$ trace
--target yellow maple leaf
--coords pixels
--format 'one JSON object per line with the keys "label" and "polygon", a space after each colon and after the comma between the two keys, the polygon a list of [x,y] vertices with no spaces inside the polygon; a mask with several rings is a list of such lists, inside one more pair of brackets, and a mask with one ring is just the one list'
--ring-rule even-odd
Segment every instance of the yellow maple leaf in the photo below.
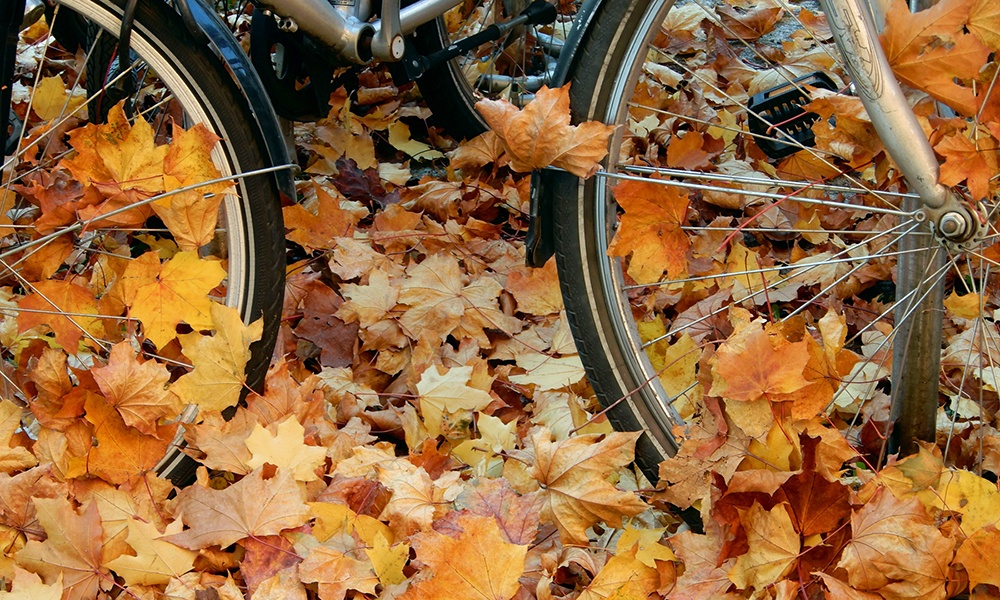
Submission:
{"label": "yellow maple leaf", "polygon": [[171,386],[171,390],[186,403],[198,405],[201,410],[221,410],[237,403],[246,381],[246,365],[250,357],[250,345],[261,338],[264,323],[259,319],[250,325],[244,325],[237,310],[217,303],[209,303],[210,316],[215,325],[215,335],[208,337],[195,332],[180,336],[182,348],[194,366],[193,372],[184,375]]}
{"label": "yellow maple leaf", "polygon": [[163,535],[179,533],[184,526],[180,520],[173,521],[162,533],[151,523],[130,517],[128,521],[128,533],[127,542],[135,552],[135,556],[126,554],[108,562],[106,566],[123,578],[128,585],[159,585],[168,583],[172,578],[177,577],[191,570],[198,553],[159,539]]}
{"label": "yellow maple leaf", "polygon": [[21,420],[24,414],[24,409],[18,406],[11,401],[0,399],[0,473],[10,473],[23,470],[39,464],[37,458],[27,449],[19,445],[10,446],[10,441],[15,432],[21,428]]}
{"label": "yellow maple leaf", "polygon": [[181,252],[164,264],[156,280],[136,288],[131,314],[142,323],[146,337],[160,349],[176,337],[176,326],[182,321],[188,323],[195,331],[213,328],[212,308],[215,304],[207,295],[226,277],[226,272],[218,261],[204,260],[193,252]]}
{"label": "yellow maple leaf", "polygon": [[468,386],[474,370],[472,366],[462,366],[440,371],[438,367],[428,368],[422,375],[416,386],[418,392],[420,412],[425,425],[432,436],[440,435],[442,431],[442,420],[445,416],[462,412],[468,413],[483,409],[492,401],[492,397],[486,391]]}
{"label": "yellow maple leaf", "polygon": [[754,588],[759,590],[776,582],[790,571],[798,556],[801,544],[799,535],[784,504],[779,504],[768,511],[755,501],[749,509],[739,511],[740,521],[747,535],[748,551],[738,557],[736,563],[727,575],[740,589]]}
{"label": "yellow maple leaf", "polygon": [[409,545],[405,543],[392,547],[385,536],[380,533],[376,536],[371,548],[366,548],[365,551],[383,587],[402,583],[407,578],[403,573],[403,568],[409,560]]}
{"label": "yellow maple leaf", "polygon": [[257,422],[253,431],[246,439],[246,445],[253,455],[247,464],[254,469],[268,463],[292,473],[297,481],[314,481],[320,479],[315,470],[325,462],[327,449],[322,446],[309,446],[304,443],[305,430],[293,414],[278,423],[274,434]]}
{"label": "yellow maple leaf", "polygon": [[[656,570],[637,558],[638,547],[632,546],[627,549],[618,553],[607,562],[579,597],[580,600],[606,600],[614,597],[623,598],[649,598],[659,585],[660,579]],[[614,595],[624,589],[628,591],[629,596]]]}

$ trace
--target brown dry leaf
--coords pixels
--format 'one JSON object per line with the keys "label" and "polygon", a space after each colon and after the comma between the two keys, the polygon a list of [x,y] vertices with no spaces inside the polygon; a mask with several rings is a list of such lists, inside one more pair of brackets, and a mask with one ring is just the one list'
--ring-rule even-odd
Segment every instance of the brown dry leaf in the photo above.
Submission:
{"label": "brown dry leaf", "polygon": [[798,556],[801,546],[799,533],[795,529],[788,511],[783,504],[778,504],[768,511],[755,501],[749,510],[739,510],[740,522],[747,536],[748,552],[739,556],[728,576],[740,589],[752,588],[760,590],[775,583],[791,571]]}
{"label": "brown dry leaf", "polygon": [[470,140],[461,143],[457,149],[449,153],[450,164],[453,169],[459,169],[478,168],[497,161],[504,152],[504,145],[495,131],[487,131],[482,134]]}
{"label": "brown dry leaf", "polygon": [[424,565],[420,574],[413,581],[410,588],[401,596],[401,600],[439,600],[443,598],[472,598],[484,600],[510,600],[518,590],[518,580],[524,570],[527,547],[510,543],[503,538],[494,518],[474,515],[461,515],[455,521],[461,532],[455,537],[432,531],[421,533],[413,537],[413,546],[416,551],[416,560]]}
{"label": "brown dry leaf", "polygon": [[321,600],[343,600],[348,590],[356,590],[365,594],[374,594],[379,581],[373,570],[372,564],[367,560],[360,560],[354,557],[359,553],[353,552],[347,553],[336,549],[320,546],[312,550],[299,565],[299,576],[303,582],[319,584],[319,595]]}
{"label": "brown dry leaf", "polygon": [[484,330],[492,329],[513,333],[519,328],[520,322],[501,311],[498,298],[503,287],[494,279],[486,274],[466,283],[463,272],[454,256],[442,253],[433,255],[407,270],[409,277],[400,286],[399,303],[410,306],[400,319],[400,323],[413,340],[426,336],[432,336],[444,341],[450,334],[460,338],[471,337],[479,341],[482,347],[489,347],[491,343]]}
{"label": "brown dry leaf", "polygon": [[648,566],[636,558],[638,548],[633,546],[611,558],[597,574],[580,596],[578,600],[603,600],[615,598],[625,598],[629,596],[615,596],[620,590],[626,589],[637,598],[649,598],[659,586],[660,580],[659,575],[655,569]]}
{"label": "brown dry leaf", "polygon": [[569,84],[555,90],[544,86],[536,93],[534,100],[521,110],[505,100],[480,100],[475,106],[500,138],[511,160],[510,166],[514,171],[525,172],[550,166],[563,168],[580,177],[588,177],[598,170],[600,161],[607,153],[607,144],[614,127],[594,121],[586,122],[576,126],[570,125],[569,104]]}
{"label": "brown dry leaf", "polygon": [[670,599],[683,600],[704,600],[708,598],[719,598],[733,585],[727,575],[737,559],[720,557],[723,541],[719,535],[707,535],[697,534],[691,531],[684,531],[670,539],[676,553],[684,564],[684,571],[678,578],[676,584],[670,595]]}
{"label": "brown dry leaf", "polygon": [[158,421],[163,418],[169,419],[177,416],[182,409],[182,405],[176,395],[166,389],[171,374],[164,366],[154,361],[140,361],[129,342],[121,342],[112,348],[107,365],[103,367],[93,367],[91,371],[97,384],[110,405],[115,408],[127,424],[149,435],[156,435]]}
{"label": "brown dry leaf", "polygon": [[225,547],[246,537],[274,535],[303,524],[310,518],[309,507],[304,503],[305,495],[290,473],[279,472],[268,480],[263,478],[262,470],[258,469],[229,487],[218,491],[195,484],[180,491],[177,497],[177,509],[188,529],[180,533],[167,536],[161,539],[189,549],[196,550],[215,545]]}
{"label": "brown dry leaf", "polygon": [[247,465],[252,456],[246,444],[246,440],[258,422],[247,409],[239,408],[233,418],[227,421],[217,412],[207,412],[202,423],[186,425],[184,435],[188,445],[184,451],[209,468],[239,474],[246,474],[253,470]]}
{"label": "brown dry leaf", "polygon": [[870,501],[852,514],[852,537],[844,549],[838,566],[846,570],[850,584],[863,591],[877,591],[887,597],[899,597],[937,599],[945,599],[945,588],[956,540],[944,537],[918,499],[898,500],[888,490],[880,489]]}
{"label": "brown dry leaf", "polygon": [[638,283],[653,283],[659,281],[664,270],[669,280],[687,277],[687,253],[691,241],[681,228],[685,222],[689,200],[687,194],[676,186],[661,186],[653,182],[625,180],[612,188],[616,200],[625,211],[621,224],[608,250],[610,256],[631,256],[628,266],[628,272]]}
{"label": "brown dry leaf", "polygon": [[523,496],[517,493],[506,479],[487,479],[481,478],[472,481],[456,500],[457,507],[482,516],[491,516],[496,520],[501,532],[507,541],[521,545],[529,544],[535,539],[540,523],[539,515],[540,509],[539,497],[533,496]]}
{"label": "brown dry leaf", "polygon": [[47,533],[47,539],[42,542],[31,540],[16,554],[16,560],[19,565],[40,575],[49,586],[61,579],[64,585],[63,600],[91,600],[98,596],[99,585],[110,578],[107,568],[102,565],[103,555],[104,533],[96,503],[90,502],[81,513],[76,512],[67,498],[59,497],[48,499],[34,498],[39,522]]}
{"label": "brown dry leaf", "polygon": [[606,479],[613,471],[630,463],[634,457],[634,445],[640,434],[615,432],[604,436],[596,434],[580,435],[554,443],[548,430],[543,429],[532,437],[535,453],[535,461],[529,469],[530,475],[542,485],[542,518],[553,522],[559,529],[564,543],[587,544],[586,529],[602,521],[614,526],[621,526],[622,518],[638,515],[649,506],[630,492],[619,490]]}

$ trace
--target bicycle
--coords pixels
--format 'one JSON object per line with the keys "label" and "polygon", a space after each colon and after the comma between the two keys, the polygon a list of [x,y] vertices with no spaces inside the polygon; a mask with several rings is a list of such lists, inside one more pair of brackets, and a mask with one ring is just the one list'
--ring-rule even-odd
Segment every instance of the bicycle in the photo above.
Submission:
{"label": "bicycle", "polygon": [[[200,1],[72,0],[45,5],[46,26],[35,40],[30,28],[43,11],[17,0],[0,5],[0,18],[7,33],[0,62],[5,84],[0,95],[0,130],[5,151],[2,226],[6,239],[0,256],[11,292],[5,299],[5,315],[21,318],[3,344],[7,366],[29,373],[29,366],[57,355],[56,368],[75,378],[73,367],[104,360],[113,344],[130,340],[141,353],[182,368],[164,348],[176,340],[176,327],[168,322],[164,335],[137,337],[136,301],[112,302],[108,290],[134,259],[162,251],[164,257],[149,259],[163,266],[177,250],[187,251],[189,265],[210,264],[226,271],[209,282],[205,291],[218,302],[237,309],[246,323],[263,318],[262,338],[252,345],[245,387],[261,389],[277,335],[283,294],[285,250],[281,203],[296,201],[293,168],[275,110],[292,119],[324,118],[338,65],[394,61],[399,85],[415,80],[426,89],[438,120],[457,137],[475,136],[486,128],[472,103],[501,86],[509,96],[527,101],[544,82],[558,52],[559,36],[540,31],[558,18],[554,6],[543,1],[465,3],[455,0],[385,1],[377,12],[370,2],[339,3],[288,1],[260,4],[250,14],[245,1],[227,9],[233,25],[252,29],[249,56],[212,6]],[[109,199],[84,199],[82,186],[65,173],[55,176],[43,169],[73,152],[63,134],[87,121],[97,124],[149,121],[146,145],[163,144],[197,124],[221,140],[211,151],[213,184],[184,185],[163,197],[163,189],[142,191],[142,182],[120,185],[128,207]],[[217,217],[210,208],[198,239],[181,240],[152,202],[192,192],[218,205]],[[154,471],[177,482],[186,481],[193,472],[180,437]],[[3,371],[7,395],[27,400],[22,381]],[[447,12],[460,27],[450,32],[441,17]],[[189,405],[180,420],[192,420],[197,410]],[[55,88],[55,103],[38,90]],[[189,321],[185,326],[196,331],[206,323]]]}
{"label": "bicycle", "polygon": [[[821,408],[833,406],[843,429],[891,404],[894,430],[886,452],[914,452],[916,440],[934,441],[940,404],[950,424],[940,435],[947,456],[975,423],[989,423],[995,396],[996,325],[992,320],[995,263],[988,250],[995,238],[995,171],[988,174],[989,185],[964,185],[951,167],[947,186],[925,129],[946,124],[969,137],[970,156],[996,157],[996,145],[979,136],[997,99],[996,46],[986,47],[972,31],[945,31],[943,39],[975,48],[977,62],[950,84],[966,91],[967,106],[948,107],[944,96],[907,78],[912,109],[889,65],[877,34],[888,18],[876,2],[841,0],[796,3],[779,0],[760,7],[739,3],[634,0],[589,6],[567,46],[556,83],[570,82],[573,122],[596,120],[618,126],[602,169],[588,181],[550,170],[540,175],[532,212],[548,216],[550,227],[539,227],[527,254],[537,265],[555,252],[566,306],[589,378],[617,429],[647,432],[639,441],[636,460],[652,478],[660,462],[676,452],[693,419],[705,411],[702,381],[711,365],[709,349],[725,343],[734,326],[726,319],[731,307],[741,307],[760,320],[802,320],[805,337],[818,338],[820,318],[831,309],[846,319],[846,344],[854,363],[826,376],[831,388]],[[629,212],[624,183],[642,186],[647,196],[679,207],[664,229],[683,250],[675,268],[615,245]],[[977,301],[966,322],[944,311],[943,299],[969,295]],[[856,124],[859,139],[838,148],[829,138],[837,120]],[[686,379],[660,375],[687,360]],[[813,97],[837,103],[837,108],[810,108]],[[888,19],[899,24],[900,2]],[[970,400],[981,408],[960,408]]]}

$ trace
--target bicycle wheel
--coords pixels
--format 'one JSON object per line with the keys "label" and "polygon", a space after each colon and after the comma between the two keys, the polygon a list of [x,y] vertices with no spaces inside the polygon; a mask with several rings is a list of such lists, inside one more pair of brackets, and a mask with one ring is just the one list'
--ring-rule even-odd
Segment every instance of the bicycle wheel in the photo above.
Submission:
{"label": "bicycle wheel", "polygon": [[[737,349],[731,337],[749,325],[794,343],[809,337],[814,350],[826,343],[836,360],[809,362],[807,387],[776,397],[799,419],[825,412],[858,444],[884,440],[891,414],[904,394],[929,409],[921,418],[922,436],[934,438],[935,415],[943,415],[936,433],[953,453],[988,422],[997,408],[998,331],[992,316],[997,304],[990,234],[960,249],[940,243],[919,220],[918,205],[885,154],[858,99],[850,96],[849,78],[815,2],[604,1],[571,66],[573,121],[594,119],[617,125],[603,171],[586,182],[558,172],[551,181],[558,266],[567,310],[588,375],[616,428],[643,431],[636,458],[650,477],[706,413],[705,397],[725,397],[725,380],[711,352]],[[939,133],[990,124],[938,115],[928,96],[914,91],[913,99]],[[996,69],[985,68],[973,84],[992,91]],[[757,93],[777,99],[775,112],[789,110],[787,119],[768,113]],[[804,115],[795,112],[802,94],[818,98]],[[846,334],[841,348],[823,336],[835,330]],[[993,201],[987,199],[981,214],[993,216]],[[988,194],[975,199],[995,197],[995,182],[991,180]]]}
{"label": "bicycle wheel", "polygon": [[[428,70],[417,82],[436,123],[458,139],[471,139],[489,128],[474,106],[476,102],[485,98],[494,99],[505,98],[520,106],[525,105],[544,84],[550,86],[561,48],[571,28],[578,2],[560,2],[560,15],[552,25],[516,28],[497,41],[483,45],[475,51]],[[416,29],[411,39],[419,52],[426,55],[446,47],[452,42],[475,34],[496,22],[502,22],[516,16],[530,4],[530,0],[480,0],[461,4],[442,17]]]}
{"label": "bicycle wheel", "polygon": [[[277,187],[269,162],[250,107],[220,61],[190,35],[178,15],[163,2],[139,2],[131,38],[130,69],[119,73],[116,57],[107,51],[120,29],[124,0],[65,0],[48,17],[48,28],[32,33],[38,38],[22,41],[23,60],[16,71],[14,110],[21,116],[23,137],[4,165],[4,320],[5,366],[25,373],[44,345],[64,352],[71,367],[101,365],[113,344],[128,340],[146,356],[178,369],[174,336],[184,328],[153,337],[147,324],[130,316],[130,305],[105,303],[119,275],[111,267],[114,260],[129,262],[157,250],[162,265],[180,249],[219,270],[221,282],[208,292],[209,298],[238,309],[245,323],[264,318],[262,339],[253,345],[247,369],[247,386],[262,387],[279,324],[284,274],[284,238]],[[135,195],[135,206],[113,219],[80,199],[85,187],[56,166],[73,154],[66,132],[87,125],[88,107],[96,124],[109,118],[109,106],[94,110],[102,93],[124,81],[127,93],[120,105],[132,123],[147,121],[156,146],[172,143],[178,127],[189,130],[197,124],[221,139],[211,150],[210,161],[219,177],[231,182],[209,195],[216,200],[188,230],[148,207],[159,195]],[[190,462],[180,451],[180,435],[155,471],[178,482],[189,476]],[[43,291],[71,286],[77,298],[73,306],[68,296]],[[30,401],[32,394],[13,386],[8,395]],[[45,307],[29,309],[28,297],[45,298]],[[181,415],[182,420],[194,419],[196,408],[190,405]],[[21,322],[31,313],[31,327]],[[16,382],[5,377],[9,389]],[[89,319],[82,324],[74,316]]]}

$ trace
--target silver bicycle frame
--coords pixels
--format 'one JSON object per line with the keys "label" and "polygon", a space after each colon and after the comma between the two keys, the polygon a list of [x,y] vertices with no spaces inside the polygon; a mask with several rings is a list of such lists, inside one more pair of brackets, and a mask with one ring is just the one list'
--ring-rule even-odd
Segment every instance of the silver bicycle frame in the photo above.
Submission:
{"label": "silver bicycle frame", "polygon": [[[964,222],[966,236],[976,219],[959,201],[954,193],[939,182],[939,162],[892,72],[878,39],[876,24],[884,25],[884,14],[878,0],[820,0],[833,34],[861,100],[884,145],[904,176],[911,191],[920,197],[905,200],[902,209],[927,217],[922,226],[923,233],[947,237],[946,220]],[[928,274],[941,272],[947,260],[947,251],[933,235],[910,235],[900,242],[901,257],[897,260],[897,290],[904,290],[910,299],[898,302],[894,309],[895,318],[891,418],[895,428],[886,451],[908,453],[916,449],[915,440],[933,440],[935,435],[942,338],[942,305],[945,281],[928,282]],[[910,10],[925,8],[934,2],[927,0],[912,0]]]}
{"label": "silver bicycle frame", "polygon": [[[373,60],[388,61],[398,61],[403,55],[403,36],[413,32],[417,27],[434,19],[461,3],[463,0],[421,0],[401,9],[399,0],[382,0],[381,9],[382,19],[369,23],[359,17],[340,11],[326,0],[264,0],[258,3],[265,8],[291,21],[290,26],[300,29],[333,49],[341,57],[351,62],[364,64]],[[350,0],[350,6],[354,6],[354,1]]]}

